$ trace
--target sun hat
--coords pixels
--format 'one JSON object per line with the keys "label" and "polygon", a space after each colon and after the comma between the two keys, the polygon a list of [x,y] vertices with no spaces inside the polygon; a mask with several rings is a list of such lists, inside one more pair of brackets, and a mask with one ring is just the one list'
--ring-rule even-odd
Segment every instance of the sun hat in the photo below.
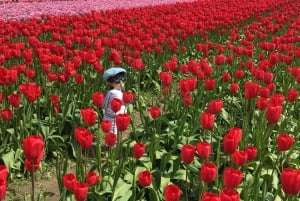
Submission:
{"label": "sun hat", "polygon": [[103,77],[106,82],[109,78],[114,76],[120,73],[125,73],[126,75],[126,70],[124,68],[118,67],[113,67],[109,69],[104,72]]}

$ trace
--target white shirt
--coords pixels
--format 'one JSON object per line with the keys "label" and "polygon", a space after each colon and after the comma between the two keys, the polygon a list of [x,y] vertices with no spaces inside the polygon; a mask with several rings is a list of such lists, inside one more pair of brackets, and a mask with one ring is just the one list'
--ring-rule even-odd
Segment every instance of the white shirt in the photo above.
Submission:
{"label": "white shirt", "polygon": [[[104,113],[104,120],[108,120],[112,122],[112,126],[111,131],[112,133],[117,134],[117,130],[115,122],[115,116],[118,114],[122,114],[126,113],[126,109],[125,105],[123,101],[123,93],[121,90],[115,89],[110,89],[112,90],[108,90],[105,96],[104,103],[103,107],[104,107],[105,112]],[[113,112],[111,108],[111,102],[113,98],[117,98],[121,100],[122,101],[122,105],[120,109],[117,113]]]}

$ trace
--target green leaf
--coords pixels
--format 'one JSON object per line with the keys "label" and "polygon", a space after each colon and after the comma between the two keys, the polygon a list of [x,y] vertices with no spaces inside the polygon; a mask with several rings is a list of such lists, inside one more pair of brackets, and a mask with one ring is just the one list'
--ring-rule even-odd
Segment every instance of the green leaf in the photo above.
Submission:
{"label": "green leaf", "polygon": [[172,178],[175,179],[179,180],[186,181],[186,170],[184,169],[178,169],[180,170],[176,171]]}
{"label": "green leaf", "polygon": [[129,200],[130,197],[132,193],[131,189],[130,191],[132,185],[125,183],[120,177],[118,181],[115,189],[116,189],[114,193],[113,192],[113,196],[112,201],[125,201]]}

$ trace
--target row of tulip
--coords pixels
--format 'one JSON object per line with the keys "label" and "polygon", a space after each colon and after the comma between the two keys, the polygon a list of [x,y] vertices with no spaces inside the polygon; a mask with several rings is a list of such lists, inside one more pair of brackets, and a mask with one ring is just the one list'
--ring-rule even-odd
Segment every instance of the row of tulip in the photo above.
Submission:
{"label": "row of tulip", "polygon": [[[57,161],[56,172],[62,201],[73,197],[77,200],[196,200],[272,200],[277,199],[296,200],[300,190],[299,181],[300,176],[299,151],[299,101],[300,65],[299,2],[290,0],[261,2],[256,0],[246,1],[204,1],[135,9],[94,12],[78,16],[61,16],[45,15],[40,19],[32,19],[21,21],[8,21],[1,24],[3,28],[0,37],[0,64],[1,108],[0,113],[2,121],[0,141],[4,146],[0,148],[1,157],[7,168],[2,168],[4,172],[9,171],[10,178],[14,180],[14,174],[24,169],[29,171],[33,179],[44,153],[49,158],[55,157]],[[123,100],[114,100],[110,103],[116,113],[123,102],[130,113],[117,115],[115,120],[118,130],[117,136],[109,132],[112,123],[102,120],[102,108],[106,85],[102,78],[102,71],[112,65],[120,65],[128,70],[127,90],[123,94]],[[67,172],[68,157],[74,157],[76,161],[76,172]],[[140,94],[135,104],[131,105],[132,95],[129,89]],[[132,107],[136,110],[141,120],[140,125],[132,116]],[[123,141],[122,137],[130,125],[132,129],[129,138]],[[6,186],[6,173],[0,179],[1,186]],[[101,141],[105,142],[106,150],[101,149]],[[20,151],[24,153],[25,159],[17,156]],[[0,193],[4,197],[6,187]],[[89,152],[95,152],[91,159]],[[31,196],[34,200],[34,188]]]}

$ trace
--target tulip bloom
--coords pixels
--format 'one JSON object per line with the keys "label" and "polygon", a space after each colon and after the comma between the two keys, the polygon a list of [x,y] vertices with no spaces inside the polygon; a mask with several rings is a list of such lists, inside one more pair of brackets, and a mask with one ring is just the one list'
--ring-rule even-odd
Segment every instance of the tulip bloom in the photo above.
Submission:
{"label": "tulip bloom", "polygon": [[245,83],[244,87],[245,89],[244,94],[246,99],[249,99],[256,98],[259,92],[260,86],[260,85],[254,82],[248,81],[246,82]]}
{"label": "tulip bloom", "polygon": [[31,83],[21,83],[23,84],[19,85],[19,89],[25,96],[28,100],[29,102],[33,102],[41,95],[42,89],[42,88],[35,83],[33,82],[29,82]]}
{"label": "tulip bloom", "polygon": [[18,108],[20,104],[21,100],[20,95],[18,94],[9,94],[7,98],[10,105],[16,108]]}
{"label": "tulip bloom", "polygon": [[239,87],[238,83],[232,83],[230,86],[230,92],[233,93],[237,93],[239,88]]}
{"label": "tulip bloom", "polygon": [[243,149],[247,152],[248,156],[247,160],[249,160],[247,161],[255,159],[257,155],[258,151],[256,147],[254,146],[247,146]]}
{"label": "tulip bloom", "polygon": [[240,166],[244,165],[247,162],[248,158],[248,153],[245,151],[243,151],[235,150],[233,154],[232,153],[232,158],[235,165]]}
{"label": "tulip bloom", "polygon": [[230,167],[226,167],[226,168],[223,174],[223,182],[226,187],[232,188],[236,188],[241,182],[243,178],[243,175],[241,171],[237,169],[234,169]]}
{"label": "tulip bloom", "polygon": [[81,115],[83,120],[85,124],[89,126],[93,126],[96,122],[97,118],[97,114],[94,110],[93,108],[83,108],[85,109],[81,109]]}
{"label": "tulip bloom", "polygon": [[77,129],[76,127],[74,131],[75,137],[75,138],[82,148],[83,149],[87,149],[91,147],[92,146],[93,138],[93,134],[85,128],[81,127],[77,127]]}
{"label": "tulip bloom", "polygon": [[121,100],[117,98],[113,98],[111,101],[110,105],[113,112],[117,113],[121,108],[122,104],[122,100]]}
{"label": "tulip bloom", "polygon": [[161,112],[160,108],[158,107],[153,107],[149,109],[149,112],[152,119],[156,119],[160,116]]}
{"label": "tulip bloom", "polygon": [[223,101],[218,99],[214,100],[212,100],[212,101],[208,103],[206,111],[207,113],[216,114],[220,113],[223,107]]}
{"label": "tulip bloom", "polygon": [[97,184],[97,183],[101,178],[101,176],[96,174],[95,172],[91,171],[86,175],[86,181],[88,185],[89,186],[93,186]]}
{"label": "tulip bloom", "polygon": [[22,141],[22,143],[23,149],[26,160],[27,159],[33,163],[35,162],[38,163],[42,160],[44,149],[44,144],[43,137],[40,135],[31,135],[27,137]]}
{"label": "tulip bloom", "polygon": [[173,77],[172,74],[173,73],[165,72],[160,72],[159,75],[159,77],[161,81],[164,86],[170,86],[172,82]]}
{"label": "tulip bloom", "polygon": [[213,90],[215,86],[216,82],[214,79],[206,79],[204,82],[204,86],[206,90]]}
{"label": "tulip bloom", "polygon": [[132,92],[128,91],[124,91],[123,94],[123,102],[126,104],[128,104],[132,102],[133,100],[133,96]]}
{"label": "tulip bloom", "polygon": [[6,194],[7,188],[6,184],[1,184],[0,182],[0,200],[3,200]]}
{"label": "tulip bloom", "polygon": [[211,144],[207,142],[199,142],[196,146],[197,154],[198,152],[199,157],[203,159],[207,159],[211,153]]}
{"label": "tulip bloom", "polygon": [[282,106],[280,105],[269,105],[266,110],[266,117],[269,124],[275,124],[279,121],[282,111]]}
{"label": "tulip bloom", "polygon": [[142,157],[146,150],[146,148],[145,144],[142,143],[142,142],[138,142],[133,146],[132,153],[134,158],[138,159]]}
{"label": "tulip bloom", "polygon": [[116,117],[116,122],[117,130],[120,131],[125,131],[127,129],[130,122],[130,115],[128,114],[117,114]]}
{"label": "tulip bloom", "polygon": [[181,151],[181,157],[182,161],[186,164],[190,164],[193,160],[195,155],[195,147],[192,145],[186,144],[182,146]]}
{"label": "tulip bloom", "polygon": [[112,122],[108,120],[102,120],[101,124],[101,128],[104,133],[105,133],[109,132],[112,126]]}
{"label": "tulip bloom", "polygon": [[62,179],[63,180],[63,184],[65,188],[69,191],[73,191],[74,189],[74,185],[76,182],[76,175],[72,173],[67,173],[69,174],[65,174]]}
{"label": "tulip bloom", "polygon": [[96,107],[100,107],[103,106],[104,100],[104,94],[101,92],[94,92],[92,95],[92,99],[93,103]]}
{"label": "tulip bloom", "polygon": [[202,197],[201,201],[221,201],[220,198],[217,194],[208,192],[204,192]]}
{"label": "tulip bloom", "polygon": [[13,114],[12,110],[8,109],[1,109],[0,111],[0,115],[3,121],[8,121],[12,118]]}
{"label": "tulip bloom", "polygon": [[217,175],[217,166],[215,164],[210,162],[207,162],[202,165],[200,173],[200,177],[204,182],[209,183],[213,182],[215,179]]}
{"label": "tulip bloom", "polygon": [[290,89],[287,94],[287,100],[290,102],[295,102],[298,98],[299,94],[298,90],[294,89]]}
{"label": "tulip bloom", "polygon": [[297,195],[300,191],[300,170],[298,169],[293,169],[289,167],[283,169],[280,175],[280,179],[283,191],[287,194],[292,195]]}
{"label": "tulip bloom", "polygon": [[105,142],[107,146],[111,147],[115,145],[117,140],[117,135],[113,133],[107,133],[105,136]]}
{"label": "tulip bloom", "polygon": [[284,133],[277,135],[277,147],[279,151],[285,151],[289,150],[291,146],[292,146],[294,142],[294,138],[289,135],[285,133]]}
{"label": "tulip bloom", "polygon": [[164,195],[165,201],[179,201],[181,193],[180,189],[177,185],[173,184],[170,184],[166,186],[164,191]]}
{"label": "tulip bloom", "polygon": [[206,113],[206,112],[202,114],[201,113],[200,119],[201,125],[203,129],[205,129],[209,130],[213,128],[214,122],[214,115],[210,113]]}
{"label": "tulip bloom", "polygon": [[88,191],[88,185],[85,183],[75,183],[74,186],[74,190],[73,190],[76,201],[85,201],[87,199]]}
{"label": "tulip bloom", "polygon": [[233,189],[222,189],[220,193],[220,197],[221,201],[238,201],[240,200],[240,196],[238,192],[237,192]]}
{"label": "tulip bloom", "polygon": [[152,182],[152,176],[151,172],[147,171],[143,171],[139,173],[138,178],[139,184],[143,187],[149,186]]}

